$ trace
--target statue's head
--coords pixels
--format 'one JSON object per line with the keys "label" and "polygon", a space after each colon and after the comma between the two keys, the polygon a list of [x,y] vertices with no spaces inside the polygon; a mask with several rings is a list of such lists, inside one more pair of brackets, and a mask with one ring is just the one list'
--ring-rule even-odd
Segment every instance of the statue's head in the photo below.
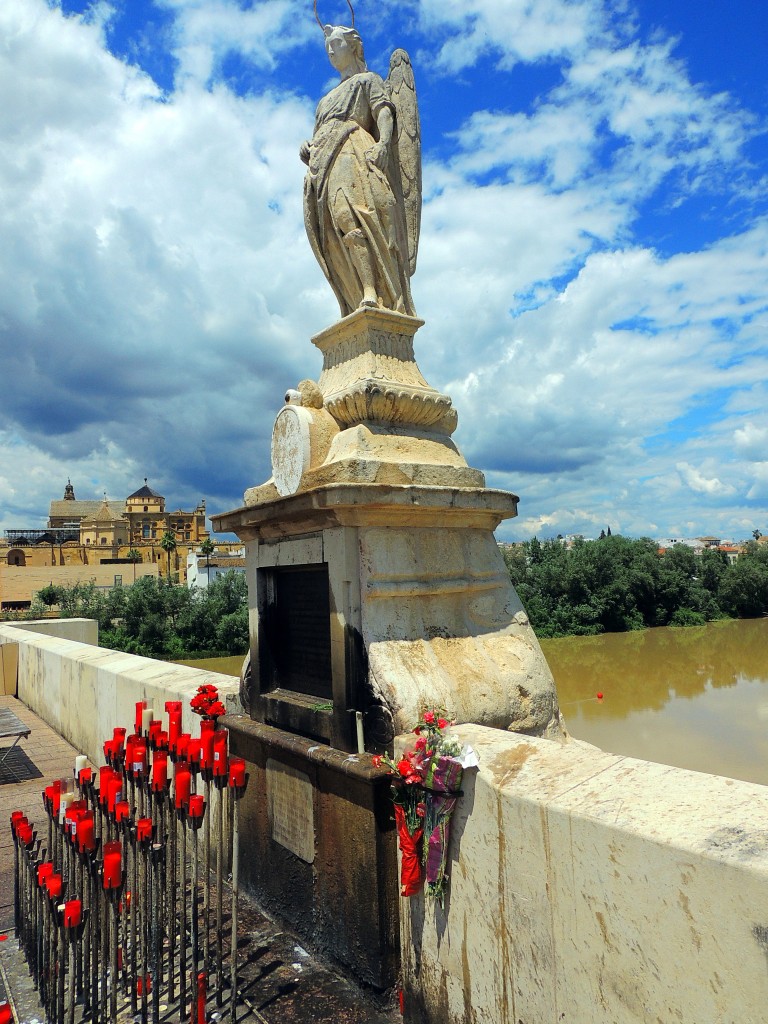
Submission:
{"label": "statue's head", "polygon": [[362,39],[356,29],[348,27],[327,25],[323,27],[326,48],[331,64],[342,73],[350,61],[357,73],[367,70],[364,54]]}
{"label": "statue's head", "polygon": [[347,0],[352,19],[351,27],[329,25],[323,25],[317,11],[317,0],[314,0],[314,11],[316,19],[324,34],[327,53],[333,66],[343,74],[345,70],[351,66],[352,70],[359,72],[367,70],[364,54],[362,40],[354,25],[355,21],[354,12],[351,2]]}

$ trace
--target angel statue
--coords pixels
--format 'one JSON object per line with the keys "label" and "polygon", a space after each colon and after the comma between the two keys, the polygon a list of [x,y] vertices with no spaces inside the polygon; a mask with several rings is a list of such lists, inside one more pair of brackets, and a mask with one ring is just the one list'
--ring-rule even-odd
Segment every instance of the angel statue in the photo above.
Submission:
{"label": "angel statue", "polygon": [[378,307],[415,316],[409,281],[415,270],[421,211],[420,130],[412,67],[408,54],[400,48],[392,54],[387,82],[366,67],[361,37],[354,27],[354,10],[347,0],[352,16],[352,27],[321,25],[315,0],[315,15],[324,34],[328,58],[342,79],[320,102],[317,108],[313,138],[301,146],[300,157],[308,165],[304,193],[305,224],[311,247],[340,304],[342,317],[361,307]]}

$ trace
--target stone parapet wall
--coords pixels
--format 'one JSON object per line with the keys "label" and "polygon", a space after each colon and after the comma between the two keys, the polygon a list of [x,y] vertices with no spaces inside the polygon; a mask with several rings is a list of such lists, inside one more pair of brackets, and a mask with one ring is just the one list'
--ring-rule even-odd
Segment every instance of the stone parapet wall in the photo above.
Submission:
{"label": "stone parapet wall", "polygon": [[466,772],[451,839],[450,894],[444,911],[421,896],[401,901],[401,930],[406,1022],[413,1024],[608,1024],[758,1024],[765,1021],[768,1002],[768,788],[608,754],[581,743],[560,744],[466,724],[456,731],[480,753],[481,768]]}
{"label": "stone parapet wall", "polygon": [[[184,705],[183,730],[198,732],[198,719],[190,710],[189,701],[203,682],[216,685],[230,712],[240,713],[239,681],[230,676],[109,650],[68,638],[65,634],[96,636],[81,624],[84,620],[50,620],[42,623],[0,624],[0,644],[18,644],[18,697],[52,728],[96,763],[103,763],[103,742],[118,724],[130,728],[134,722],[136,702],[143,699],[160,715],[167,700],[181,700]],[[45,635],[35,629],[60,635]]]}

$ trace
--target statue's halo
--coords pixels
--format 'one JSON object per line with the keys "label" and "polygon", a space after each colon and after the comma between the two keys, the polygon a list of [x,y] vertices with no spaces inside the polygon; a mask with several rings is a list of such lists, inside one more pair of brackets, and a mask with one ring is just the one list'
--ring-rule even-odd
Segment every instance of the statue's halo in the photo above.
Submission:
{"label": "statue's halo", "polygon": [[[317,9],[317,0],[313,0],[313,8],[316,19],[324,34],[326,33],[326,27],[322,22],[319,17]],[[354,29],[355,21],[354,11],[351,0],[346,0],[351,13],[352,22],[350,27]]]}

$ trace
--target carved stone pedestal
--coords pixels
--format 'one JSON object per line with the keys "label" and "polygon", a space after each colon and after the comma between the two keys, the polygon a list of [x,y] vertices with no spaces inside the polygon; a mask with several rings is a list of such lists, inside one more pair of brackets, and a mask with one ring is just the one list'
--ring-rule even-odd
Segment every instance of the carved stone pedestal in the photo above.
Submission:
{"label": "carved stone pedestal", "polygon": [[245,542],[251,619],[251,676],[245,697],[254,718],[353,752],[358,747],[358,712],[366,750],[383,751],[397,733],[411,730],[425,706],[443,707],[451,718],[554,737],[563,736],[553,679],[511,582],[492,532],[502,519],[516,515],[517,497],[497,490],[334,483],[216,517],[215,528],[235,532]]}
{"label": "carved stone pedestal", "polygon": [[322,410],[288,406],[278,415],[273,438],[273,480],[245,492],[245,504],[253,507],[289,494],[336,483],[384,484],[471,488],[484,487],[484,474],[470,467],[451,438],[459,419],[450,398],[430,386],[421,373],[414,358],[413,337],[424,321],[382,309],[359,309],[311,339],[323,354],[323,369],[318,382],[324,399]]}
{"label": "carved stone pedestal", "polygon": [[427,385],[413,358],[413,335],[422,322],[393,312],[358,310],[313,339],[325,358],[319,383],[301,382],[277,417],[272,442],[273,479],[246,492],[244,508],[212,518],[216,530],[236,533],[245,543],[250,615],[250,664],[240,691],[251,719],[231,724],[233,749],[247,758],[256,786],[246,809],[244,879],[256,897],[370,985],[387,988],[396,978],[398,951],[394,916],[395,844],[387,780],[364,754],[392,750],[394,736],[412,729],[427,706],[443,708],[449,718],[560,739],[564,737],[553,679],[508,574],[492,531],[517,512],[517,496],[485,488],[483,474],[469,467],[450,437],[458,421],[450,399]]}

